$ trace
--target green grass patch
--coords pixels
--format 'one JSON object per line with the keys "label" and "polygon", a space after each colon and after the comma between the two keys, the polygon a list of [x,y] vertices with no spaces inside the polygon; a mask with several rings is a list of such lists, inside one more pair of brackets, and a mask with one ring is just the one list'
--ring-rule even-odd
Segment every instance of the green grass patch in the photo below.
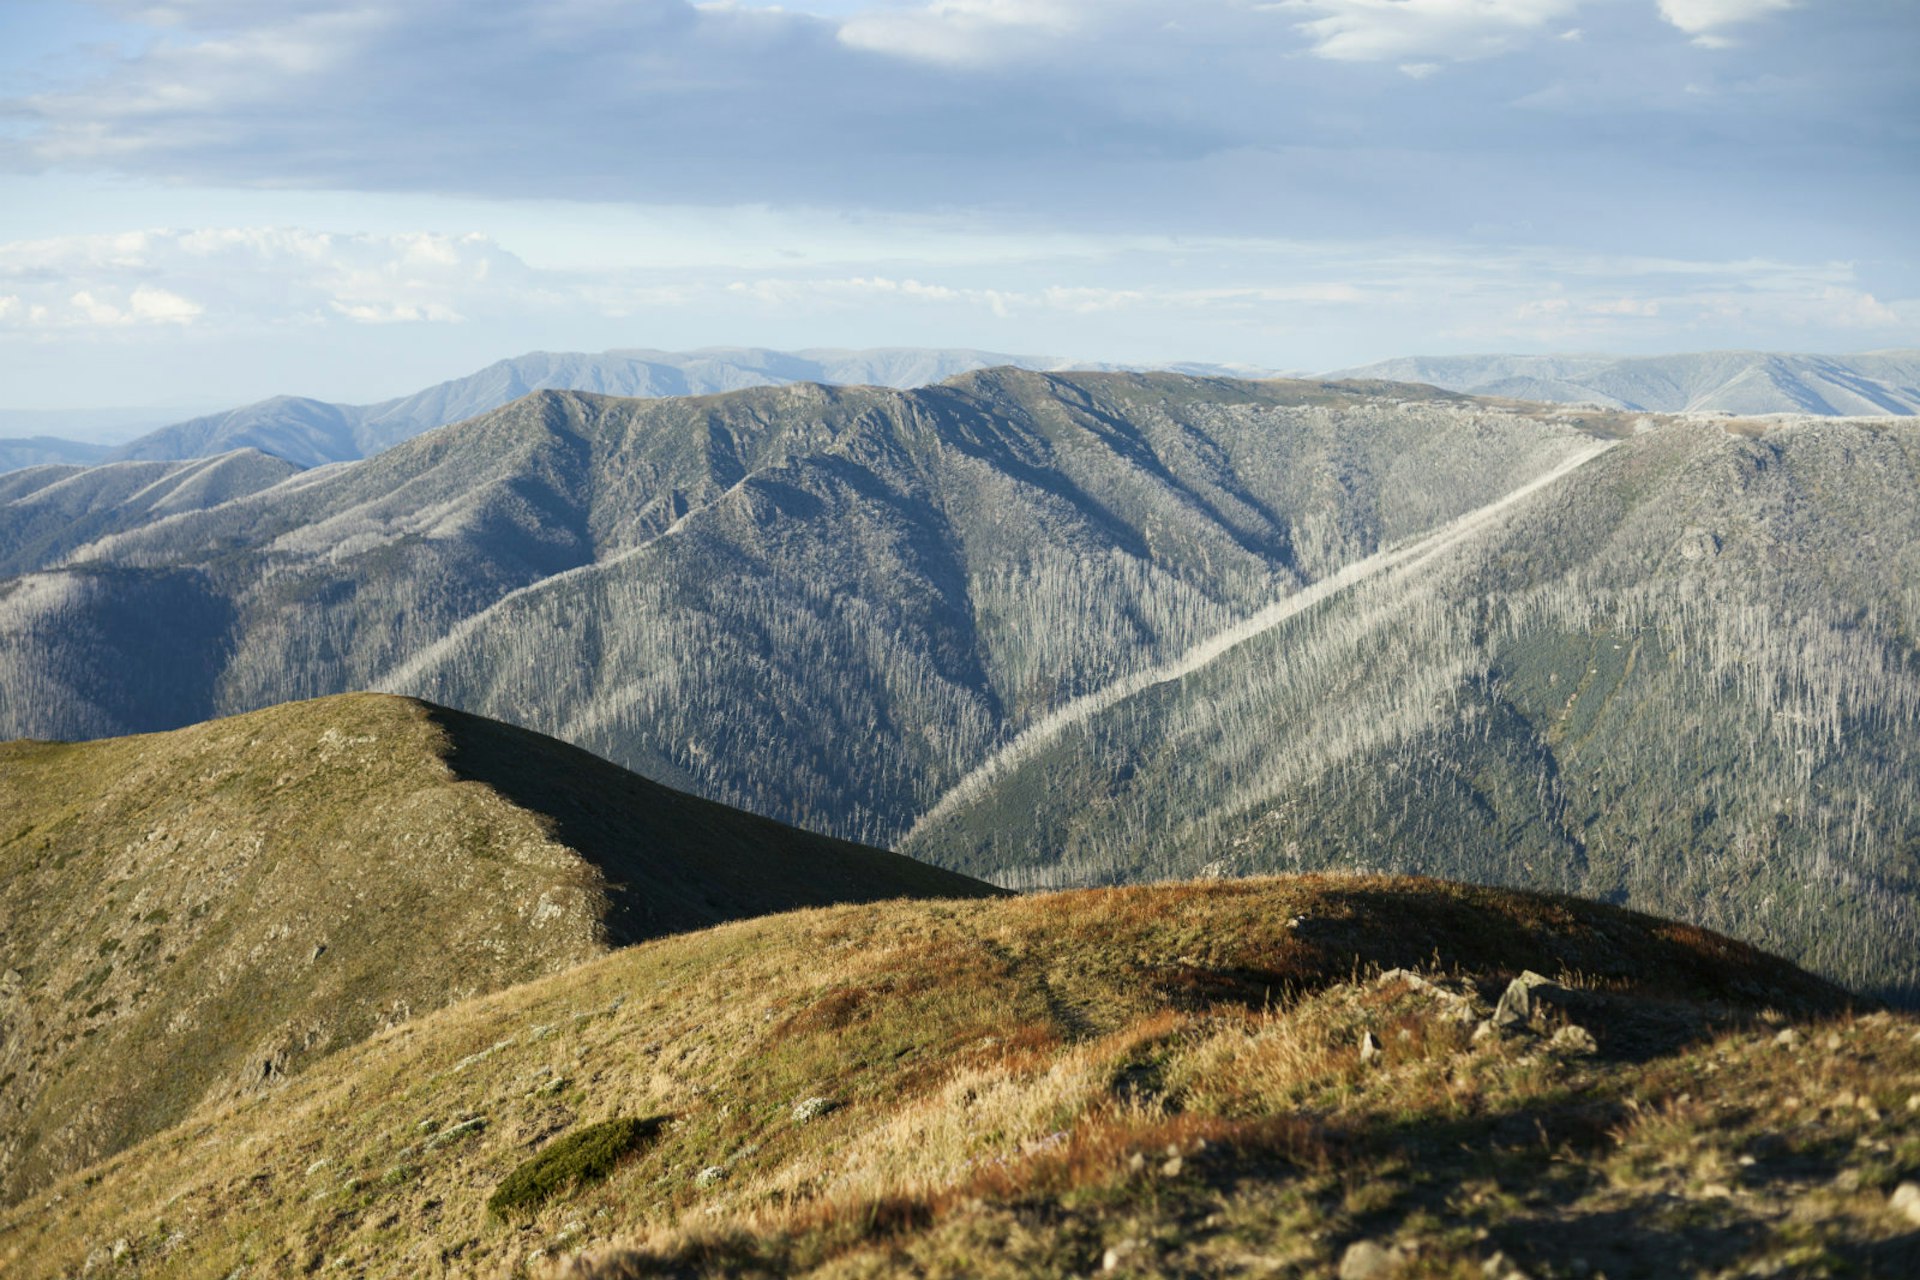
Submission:
{"label": "green grass patch", "polygon": [[623,1158],[631,1154],[660,1131],[660,1120],[623,1117],[591,1125],[559,1138],[507,1176],[486,1203],[490,1215],[503,1218],[517,1211],[531,1211],[561,1191],[605,1179]]}

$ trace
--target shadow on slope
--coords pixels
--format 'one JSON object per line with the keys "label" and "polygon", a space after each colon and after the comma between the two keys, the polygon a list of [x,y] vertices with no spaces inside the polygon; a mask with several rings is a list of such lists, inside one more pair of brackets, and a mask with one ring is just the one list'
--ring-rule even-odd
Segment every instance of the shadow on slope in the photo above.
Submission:
{"label": "shadow on slope", "polygon": [[403,698],[362,693],[289,704],[170,732],[81,743],[0,742],[0,1141],[0,1203],[16,1198],[170,1126],[205,1101],[266,1096],[331,1053],[445,1005],[565,969],[642,938],[793,906],[916,895],[966,897],[999,891],[892,854],[828,839],[672,792],[552,739]]}
{"label": "shadow on slope", "polygon": [[580,749],[512,725],[425,703],[426,715],[445,731],[450,745],[448,765],[462,778],[484,784],[518,806],[548,818],[554,838],[598,868],[608,881],[607,939],[616,946],[736,919],[805,907],[909,897],[956,898],[1003,896],[1003,889],[884,850],[823,836],[660,785]]}

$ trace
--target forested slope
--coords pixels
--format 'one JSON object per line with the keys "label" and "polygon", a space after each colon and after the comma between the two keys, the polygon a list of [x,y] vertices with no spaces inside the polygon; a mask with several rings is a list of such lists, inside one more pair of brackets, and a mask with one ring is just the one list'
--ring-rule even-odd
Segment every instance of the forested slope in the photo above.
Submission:
{"label": "forested slope", "polygon": [[1748,432],[1679,421],[1631,438],[1446,555],[1362,582],[1176,682],[1147,690],[1068,727],[977,795],[955,798],[907,844],[911,852],[1014,884],[1102,883],[1152,876],[1358,865],[1552,887],[1666,911],[1737,932],[1847,980],[1913,999],[1920,928],[1920,655],[1915,649],[1920,590],[1920,430],[1900,423],[1817,422]]}
{"label": "forested slope", "polygon": [[[543,730],[698,793],[848,837],[886,842],[997,742],[1075,695],[1151,664],[1380,546],[1498,497],[1586,443],[1579,424],[1407,388],[1192,379],[1168,375],[1043,375],[1000,370],[913,392],[804,386],[654,402],[549,392],[356,463],[301,475],[239,501],[107,536],[33,566],[0,602],[0,733],[69,738],[144,729],[293,698],[373,686],[414,694]],[[162,670],[128,652],[128,635],[183,656]]]}

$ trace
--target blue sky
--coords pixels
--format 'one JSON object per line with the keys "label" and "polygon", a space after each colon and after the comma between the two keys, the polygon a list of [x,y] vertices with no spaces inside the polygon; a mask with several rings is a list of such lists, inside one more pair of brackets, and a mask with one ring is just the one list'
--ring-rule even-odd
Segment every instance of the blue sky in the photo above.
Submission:
{"label": "blue sky", "polygon": [[281,391],[355,401],[397,394],[525,350],[617,347],[950,345],[1117,360],[1198,359],[1315,371],[1397,355],[1493,351],[1861,350],[1919,343],[1920,4],[1901,0],[806,0],[777,7],[744,0],[331,0],[7,1],[0,8],[0,408],[236,403]]}

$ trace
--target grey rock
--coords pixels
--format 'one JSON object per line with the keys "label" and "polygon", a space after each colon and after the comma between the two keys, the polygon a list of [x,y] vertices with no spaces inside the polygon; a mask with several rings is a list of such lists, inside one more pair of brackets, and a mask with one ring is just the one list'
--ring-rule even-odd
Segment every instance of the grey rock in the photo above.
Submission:
{"label": "grey rock", "polygon": [[1372,1241],[1363,1240],[1350,1244],[1342,1254],[1337,1273],[1340,1280],[1381,1280],[1394,1274],[1406,1260],[1405,1252],[1397,1247],[1388,1247]]}
{"label": "grey rock", "polygon": [[1920,1185],[1913,1182],[1903,1182],[1896,1187],[1889,1200],[1889,1207],[1904,1216],[1916,1226],[1920,1226]]}

